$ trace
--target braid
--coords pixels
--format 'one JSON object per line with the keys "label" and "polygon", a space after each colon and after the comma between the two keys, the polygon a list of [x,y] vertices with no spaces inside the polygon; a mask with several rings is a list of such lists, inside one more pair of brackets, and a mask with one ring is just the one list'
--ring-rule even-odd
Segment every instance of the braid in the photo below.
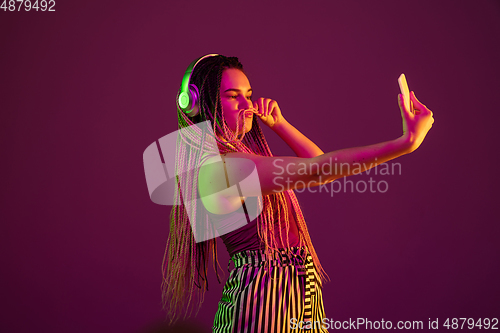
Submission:
{"label": "braid", "polygon": [[[241,118],[237,117],[236,129],[235,133],[229,128],[223,116],[220,89],[223,71],[228,68],[236,68],[243,72],[243,67],[236,57],[215,56],[206,58],[197,64],[190,80],[199,88],[199,104],[200,112],[195,117],[190,118],[178,108],[178,116],[179,132],[175,163],[176,167],[177,182],[173,207],[170,216],[170,230],[162,266],[162,299],[164,308],[173,323],[179,318],[179,313],[184,312],[184,318],[192,314],[192,304],[197,303],[197,314],[203,301],[205,291],[208,290],[207,267],[211,255],[214,269],[219,282],[219,265],[215,238],[196,243],[189,217],[201,222],[205,227],[210,227],[211,223],[204,207],[197,207],[197,190],[199,166],[203,152],[208,151],[224,155],[231,152],[241,152],[265,156],[273,156],[256,117],[253,117],[251,131],[238,136]],[[288,214],[288,204],[285,195],[289,196],[293,212],[299,231],[299,246],[304,246],[311,255],[321,280],[328,277],[322,267],[312,244],[300,206],[294,192],[289,190],[281,193],[276,193],[259,198],[259,203],[262,213],[257,217],[258,233],[265,246],[265,254],[271,255],[280,242],[290,247],[289,237],[290,221]],[[212,123],[212,130],[215,135],[216,146],[206,139],[209,134],[194,125],[208,120]],[[275,223],[285,223],[285,233],[279,228],[279,236],[275,234]],[[282,209],[285,221],[281,221]]]}

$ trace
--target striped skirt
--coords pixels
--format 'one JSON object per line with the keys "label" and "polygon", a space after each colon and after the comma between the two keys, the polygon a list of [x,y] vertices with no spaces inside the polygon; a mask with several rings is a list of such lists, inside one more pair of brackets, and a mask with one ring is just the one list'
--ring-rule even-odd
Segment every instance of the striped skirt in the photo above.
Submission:
{"label": "striped skirt", "polygon": [[262,251],[245,251],[235,254],[231,259],[236,267],[231,272],[223,290],[223,294],[218,306],[218,310],[215,316],[213,329],[213,333],[246,333],[263,332],[267,333],[296,332],[328,332],[321,324],[325,316],[323,304],[321,287],[318,276],[311,257],[303,248],[290,248],[290,257],[285,250],[275,251],[271,258],[267,258]]}

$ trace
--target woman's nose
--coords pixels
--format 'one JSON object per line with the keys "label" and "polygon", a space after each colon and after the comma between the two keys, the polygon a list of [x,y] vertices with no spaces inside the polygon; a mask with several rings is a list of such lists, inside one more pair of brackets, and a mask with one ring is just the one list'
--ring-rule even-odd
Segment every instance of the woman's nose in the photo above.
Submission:
{"label": "woman's nose", "polygon": [[253,108],[253,104],[252,101],[246,98],[244,98],[244,100],[240,102],[240,108],[242,109],[246,109]]}

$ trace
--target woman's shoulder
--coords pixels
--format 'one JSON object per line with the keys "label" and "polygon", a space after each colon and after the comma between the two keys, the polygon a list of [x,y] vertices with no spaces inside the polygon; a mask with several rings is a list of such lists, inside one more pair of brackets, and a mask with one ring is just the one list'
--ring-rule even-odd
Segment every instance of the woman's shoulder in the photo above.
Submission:
{"label": "woman's shoulder", "polygon": [[231,193],[235,192],[236,188],[229,185],[224,163],[220,154],[208,153],[204,153],[201,158],[198,173],[198,190],[201,201],[208,212],[219,215],[222,214],[226,214],[235,211],[237,206],[237,197],[238,193]]}
{"label": "woman's shoulder", "polygon": [[236,210],[242,206],[241,202],[249,197],[257,197],[263,195],[260,191],[260,183],[255,164],[251,159],[247,158],[251,154],[230,152],[226,154],[204,153],[200,162],[200,167],[198,171],[198,189],[201,200],[209,213],[222,214],[227,214]]}

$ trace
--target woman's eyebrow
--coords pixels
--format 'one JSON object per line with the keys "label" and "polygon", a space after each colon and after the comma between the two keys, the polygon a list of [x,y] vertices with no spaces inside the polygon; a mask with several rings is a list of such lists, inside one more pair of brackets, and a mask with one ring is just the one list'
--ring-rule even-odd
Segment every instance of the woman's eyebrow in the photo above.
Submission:
{"label": "woman's eyebrow", "polygon": [[[242,90],[238,89],[230,88],[232,89],[228,89],[223,92],[233,91],[236,92],[242,92],[240,91]],[[249,93],[247,92],[252,92],[252,89],[250,89],[246,92]]]}

